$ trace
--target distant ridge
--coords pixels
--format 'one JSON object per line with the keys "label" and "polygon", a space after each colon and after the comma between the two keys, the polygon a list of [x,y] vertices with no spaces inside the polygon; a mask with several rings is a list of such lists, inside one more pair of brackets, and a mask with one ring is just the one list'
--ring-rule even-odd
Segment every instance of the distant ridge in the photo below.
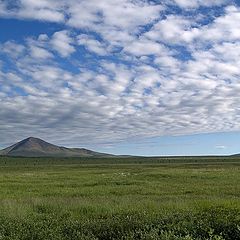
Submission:
{"label": "distant ridge", "polygon": [[110,157],[115,155],[113,155],[96,152],[83,148],[72,148],[60,147],[49,143],[41,139],[33,137],[29,137],[15,144],[0,151],[0,155],[9,156],[33,157]]}

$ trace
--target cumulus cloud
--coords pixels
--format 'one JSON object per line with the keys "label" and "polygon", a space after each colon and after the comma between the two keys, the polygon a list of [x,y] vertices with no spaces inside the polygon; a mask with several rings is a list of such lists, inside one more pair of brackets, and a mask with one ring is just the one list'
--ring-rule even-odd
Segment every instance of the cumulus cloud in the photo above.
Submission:
{"label": "cumulus cloud", "polygon": [[7,18],[12,17],[26,19],[34,19],[43,21],[58,22],[63,22],[65,17],[64,14],[63,10],[64,6],[64,2],[60,0],[61,1],[47,0],[37,0],[39,1],[31,0],[20,0],[18,1],[1,1],[0,4],[0,16],[7,17]]}
{"label": "cumulus cloud", "polygon": [[6,54],[10,56],[10,57],[15,59],[20,56],[24,53],[25,47],[23,45],[15,43],[14,41],[8,41],[4,43],[5,44],[0,45],[0,48],[1,52]]}
{"label": "cumulus cloud", "polygon": [[209,41],[209,40],[213,42],[232,41],[238,41],[240,36],[239,30],[240,24],[239,26],[240,14],[240,8],[235,6],[229,6],[225,8],[225,10],[226,14],[215,19],[213,23],[208,26],[206,26],[202,29],[201,36],[203,36],[203,39]]}
{"label": "cumulus cloud", "polygon": [[53,37],[52,35],[51,43],[54,49],[63,57],[67,57],[71,55],[75,50],[74,46],[72,45],[73,41],[71,37],[69,32],[65,30],[64,30],[62,31],[61,31],[54,33]]}
{"label": "cumulus cloud", "polygon": [[[70,1],[69,5],[69,9],[70,17],[67,23],[72,26],[79,28],[87,28],[97,30],[97,28],[103,29],[104,27],[111,28],[132,30],[136,30],[136,27],[147,24],[158,18],[160,12],[163,8],[160,4],[156,5],[151,4],[146,1],[133,1],[123,0],[113,1],[103,0],[100,2],[96,0],[92,0],[90,1]],[[79,14],[80,11],[83,14]],[[80,10],[84,9],[84,11]],[[144,14],[141,13],[144,12]]]}
{"label": "cumulus cloud", "polygon": [[91,52],[95,53],[99,55],[107,55],[107,50],[105,45],[99,41],[90,36],[89,36],[86,34],[82,34],[77,37],[78,43],[78,44],[83,46],[89,50]]}
{"label": "cumulus cloud", "polygon": [[[57,143],[67,142],[80,144],[113,142],[136,137],[140,138],[164,135],[171,135],[240,130],[239,106],[240,72],[238,67],[240,63],[239,20],[240,11],[238,6],[222,1],[162,1],[162,4],[157,4],[152,1],[129,1],[125,0],[115,1],[73,1],[43,1],[20,0],[16,6],[8,6],[2,1],[0,5],[0,15],[6,17],[25,18],[61,22],[62,29],[52,34],[43,33],[38,36],[28,37],[21,42],[10,40],[0,44],[0,104],[0,136],[4,136],[3,143],[7,143],[15,136],[20,139],[29,135],[34,135],[52,140]],[[205,11],[196,12],[196,8],[201,6],[208,7],[226,5],[220,13],[211,8],[215,15],[207,21],[202,21]],[[183,12],[176,13],[168,4],[183,7]],[[41,14],[41,11],[49,11],[49,14]],[[42,16],[35,14],[37,9]]]}
{"label": "cumulus cloud", "polygon": [[132,54],[135,56],[156,55],[160,55],[163,54],[167,52],[165,48],[165,46],[154,41],[149,41],[149,40],[144,38],[140,38],[140,39],[133,41],[128,45],[124,48],[124,51],[128,53]]}
{"label": "cumulus cloud", "polygon": [[192,1],[186,0],[174,0],[174,3],[178,5],[179,7],[184,8],[197,8],[201,6],[208,6],[206,7],[215,6],[219,6],[220,4],[220,6],[226,3],[228,1],[224,0],[190,0]]}
{"label": "cumulus cloud", "polygon": [[31,46],[31,53],[32,57],[36,58],[45,59],[53,57],[53,55],[47,51],[47,50],[40,47],[35,46]]}
{"label": "cumulus cloud", "polygon": [[164,42],[172,44],[189,43],[195,39],[193,38],[195,38],[200,35],[200,31],[196,26],[195,28],[196,23],[189,19],[183,16],[174,15],[170,15],[165,19],[158,22],[157,22],[151,30],[145,34],[145,36],[155,41],[164,41]]}

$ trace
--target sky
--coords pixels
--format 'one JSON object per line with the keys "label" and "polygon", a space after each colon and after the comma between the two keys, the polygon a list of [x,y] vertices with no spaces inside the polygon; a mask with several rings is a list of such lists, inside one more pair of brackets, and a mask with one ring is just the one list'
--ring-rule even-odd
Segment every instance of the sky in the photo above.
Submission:
{"label": "sky", "polygon": [[94,150],[118,154],[151,155],[215,155],[240,153],[240,2],[235,0],[74,0],[0,0],[0,149],[30,136],[38,137],[55,144],[70,147],[86,147]]}

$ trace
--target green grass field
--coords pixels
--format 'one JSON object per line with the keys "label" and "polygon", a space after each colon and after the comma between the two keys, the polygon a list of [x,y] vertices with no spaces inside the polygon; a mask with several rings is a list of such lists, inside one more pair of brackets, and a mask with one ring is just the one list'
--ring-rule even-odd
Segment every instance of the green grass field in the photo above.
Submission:
{"label": "green grass field", "polygon": [[196,239],[213,239],[218,240],[227,239],[240,240],[240,159],[234,158],[215,157],[157,158],[107,159],[68,159],[34,158],[30,159],[20,158],[8,158],[0,157],[0,240],[30,239],[34,240],[43,239],[52,240],[65,239],[155,239],[183,239],[187,240]]}

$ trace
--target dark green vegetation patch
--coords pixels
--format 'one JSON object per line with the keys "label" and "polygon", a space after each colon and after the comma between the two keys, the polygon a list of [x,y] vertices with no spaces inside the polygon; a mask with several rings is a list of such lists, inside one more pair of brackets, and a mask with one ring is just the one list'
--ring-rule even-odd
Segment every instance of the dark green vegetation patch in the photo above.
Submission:
{"label": "dark green vegetation patch", "polygon": [[227,239],[240,240],[240,173],[240,163],[238,158],[219,158],[215,157],[203,158],[159,158],[103,159],[75,159],[33,158],[29,159],[21,158],[7,158],[1,157],[0,165],[0,239],[30,239],[34,240],[43,239],[130,239],[183,239],[187,240],[196,239],[213,239],[218,240]]}

